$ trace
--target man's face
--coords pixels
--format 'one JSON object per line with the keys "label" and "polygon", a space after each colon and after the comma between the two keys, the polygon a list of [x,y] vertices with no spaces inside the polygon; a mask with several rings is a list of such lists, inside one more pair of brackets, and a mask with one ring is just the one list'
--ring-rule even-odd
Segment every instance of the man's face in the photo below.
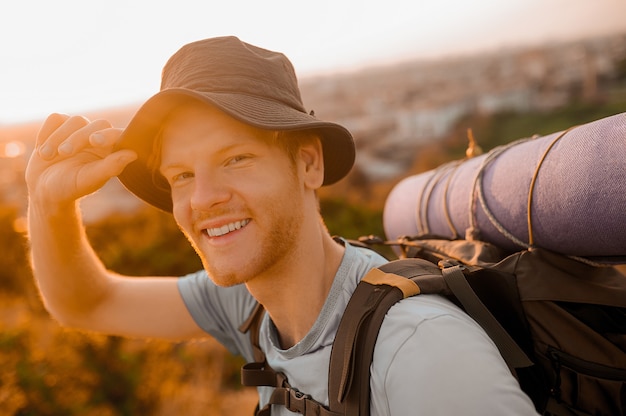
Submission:
{"label": "man's face", "polygon": [[294,164],[283,150],[266,140],[275,133],[250,127],[206,106],[187,106],[170,117],[163,133],[160,171],[171,185],[174,218],[200,256],[207,271],[216,284],[226,286],[247,282],[251,279],[278,270],[294,248],[299,236],[304,213],[303,204],[303,187]]}

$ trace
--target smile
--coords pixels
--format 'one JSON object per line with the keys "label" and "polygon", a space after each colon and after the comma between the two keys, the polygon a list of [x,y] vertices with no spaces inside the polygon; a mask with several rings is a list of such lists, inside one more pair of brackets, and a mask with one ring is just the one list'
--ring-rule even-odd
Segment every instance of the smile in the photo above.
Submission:
{"label": "smile", "polygon": [[209,237],[217,237],[222,236],[234,231],[238,230],[247,225],[250,221],[250,219],[245,219],[245,220],[233,222],[222,226],[217,228],[206,229],[206,233],[207,233]]}

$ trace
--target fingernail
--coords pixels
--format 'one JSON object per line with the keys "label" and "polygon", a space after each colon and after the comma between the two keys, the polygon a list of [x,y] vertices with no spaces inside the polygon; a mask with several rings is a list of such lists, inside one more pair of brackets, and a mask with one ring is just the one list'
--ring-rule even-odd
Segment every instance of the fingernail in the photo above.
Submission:
{"label": "fingernail", "polygon": [[41,157],[46,158],[44,159],[51,158],[54,154],[54,152],[51,146],[47,144],[45,145],[39,149],[39,153]]}
{"label": "fingernail", "polygon": [[105,138],[103,134],[99,133],[95,133],[90,136],[90,140],[92,144],[97,145],[101,145],[105,144]]}
{"label": "fingernail", "polygon": [[71,154],[73,150],[73,147],[71,143],[69,142],[65,142],[61,144],[58,149],[59,153],[67,154]]}
{"label": "fingernail", "polygon": [[118,160],[119,162],[127,164],[137,159],[137,155],[129,152],[130,153],[124,153],[118,156]]}

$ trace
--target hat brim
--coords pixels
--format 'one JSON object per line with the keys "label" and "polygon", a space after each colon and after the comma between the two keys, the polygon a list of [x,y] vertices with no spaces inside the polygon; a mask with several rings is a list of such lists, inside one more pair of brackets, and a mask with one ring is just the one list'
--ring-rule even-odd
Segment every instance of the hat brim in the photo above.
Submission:
{"label": "hat brim", "polygon": [[161,91],[148,100],[137,112],[124,131],[118,147],[133,150],[138,153],[138,158],[126,167],[118,177],[121,183],[131,192],[146,202],[166,212],[172,212],[172,203],[170,187],[163,177],[150,166],[155,140],[163,125],[163,121],[175,108],[190,101],[199,101],[216,107],[239,121],[260,129],[282,131],[314,130],[322,141],[325,173],[323,185],[330,185],[343,178],[352,168],[355,158],[355,148],[353,138],[349,131],[339,124],[318,120],[313,116],[297,110],[276,101],[241,94],[212,92],[202,93],[193,90],[181,88],[172,88]]}

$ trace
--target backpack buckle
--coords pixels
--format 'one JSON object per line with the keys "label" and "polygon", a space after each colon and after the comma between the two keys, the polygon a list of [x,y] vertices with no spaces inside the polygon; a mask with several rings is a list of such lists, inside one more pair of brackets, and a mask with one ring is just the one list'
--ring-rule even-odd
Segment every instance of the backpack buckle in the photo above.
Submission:
{"label": "backpack buckle", "polygon": [[465,270],[466,266],[462,263],[454,259],[443,259],[438,262],[438,266],[442,269],[451,268],[449,267],[459,266],[460,271],[461,270]]}
{"label": "backpack buckle", "polygon": [[306,402],[312,399],[312,396],[304,393],[295,388],[289,388],[289,393],[286,398],[285,407],[291,411],[296,412],[302,414],[306,414]]}

